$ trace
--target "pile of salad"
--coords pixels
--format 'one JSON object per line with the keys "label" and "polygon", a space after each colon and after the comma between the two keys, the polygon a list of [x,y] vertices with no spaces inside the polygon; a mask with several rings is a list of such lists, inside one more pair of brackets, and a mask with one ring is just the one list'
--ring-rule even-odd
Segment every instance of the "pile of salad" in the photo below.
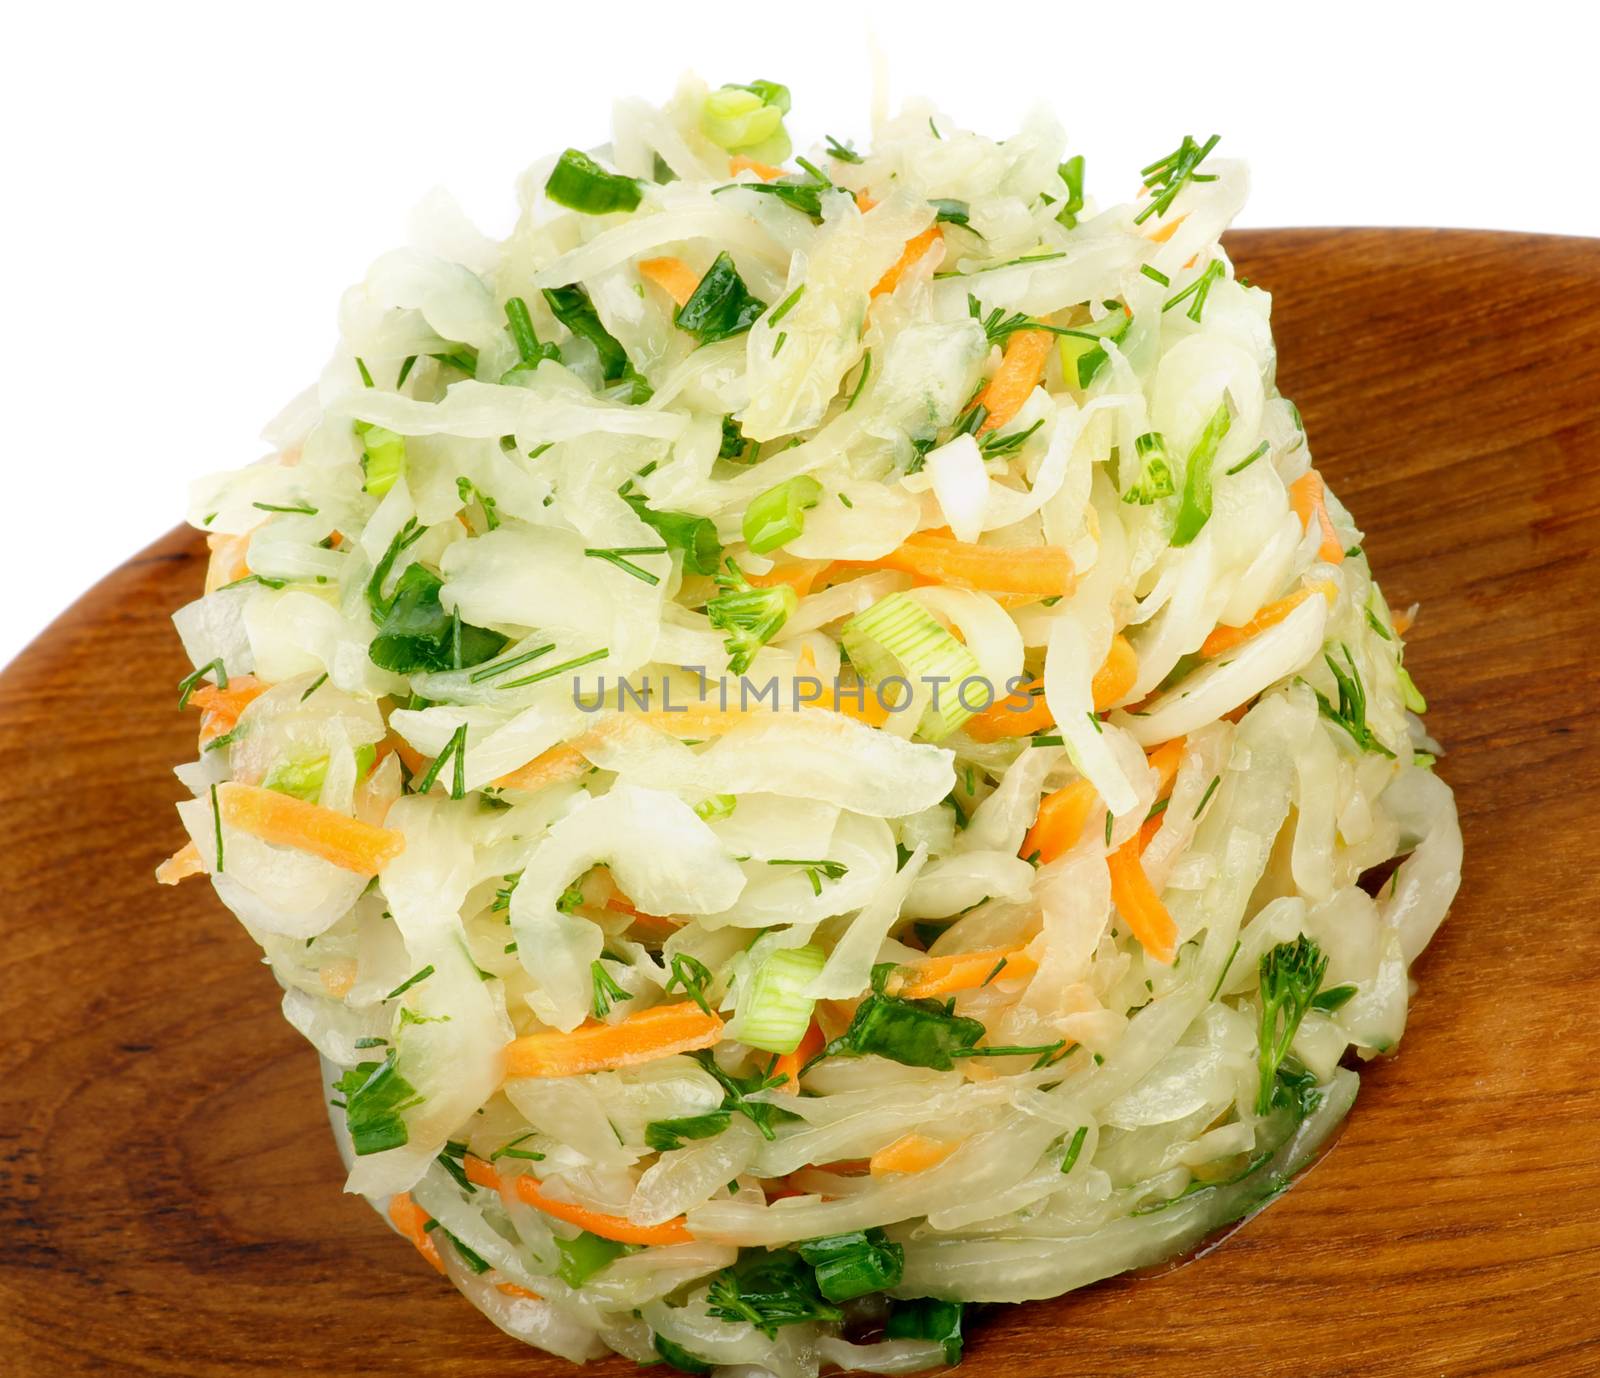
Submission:
{"label": "pile of salad", "polygon": [[1297,409],[1276,391],[1269,293],[1237,275],[1218,239],[1246,198],[1246,168],[1189,136],[1123,179],[1132,197],[1105,207],[1086,198],[1083,162],[1047,115],[997,143],[919,107],[796,156],[783,85],[689,82],[663,108],[621,101],[609,146],[543,159],[521,179],[521,216],[507,239],[487,239],[441,198],[340,303],[340,345],[318,381],[271,423],[265,460],[196,484],[190,519],[210,536],[206,593],[174,616],[192,666],[180,699],[200,712],[199,759],[178,769],[188,838],[159,878],[204,874],[267,957],[289,1021],[320,1051],[350,1191],[362,1194],[503,1331],[576,1362],[610,1352],[692,1373],[904,1372],[959,1360],[966,1304],[1040,1299],[1179,1253],[1278,1194],[1351,1108],[1361,1061],[1393,1049],[1406,1025],[1410,967],[1444,918],[1458,883],[1462,841],[1394,613],[1373,580],[1358,528],[1317,471]]}

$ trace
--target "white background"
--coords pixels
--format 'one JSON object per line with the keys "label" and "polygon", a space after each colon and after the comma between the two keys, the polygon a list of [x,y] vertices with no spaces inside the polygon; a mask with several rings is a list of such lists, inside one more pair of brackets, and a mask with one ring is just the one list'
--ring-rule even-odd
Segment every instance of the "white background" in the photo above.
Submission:
{"label": "white background", "polygon": [[1600,235],[1595,54],[1600,26],[1592,0],[1498,4],[1117,3],[754,3],[319,3],[27,6],[9,9],[0,64],[0,117],[9,208],[0,219],[2,410],[0,414],[0,664],[103,573],[177,521],[190,478],[257,458],[259,426],[318,372],[332,344],[337,296],[378,253],[404,240],[407,211],[432,187],[446,185],[486,231],[510,229],[514,174],[541,153],[605,141],[613,95],[664,98],[687,66],[715,82],[773,78],[793,88],[795,142],[867,134],[874,40],[887,58],[892,97],[929,94],[954,121],[1003,137],[1035,102],[1051,105],[1088,161],[1089,190],[1107,202],[1131,193],[1134,171],[1189,134],[1223,134],[1222,152],[1250,158],[1256,191],[1241,224],[1437,224]]}

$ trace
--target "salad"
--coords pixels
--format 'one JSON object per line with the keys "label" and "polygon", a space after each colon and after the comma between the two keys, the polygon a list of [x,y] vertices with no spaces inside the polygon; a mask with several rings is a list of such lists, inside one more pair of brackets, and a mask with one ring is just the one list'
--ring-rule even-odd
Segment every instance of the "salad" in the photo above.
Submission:
{"label": "salad", "polygon": [[869,147],[837,138],[796,156],[784,85],[687,82],[663,108],[622,100],[609,146],[544,158],[525,174],[510,236],[491,240],[440,197],[339,305],[340,343],[320,378],[270,425],[265,459],[196,484],[190,514],[212,549],[205,593],[174,616],[191,663],[179,701],[200,711],[199,759],[179,767],[187,841],[158,878],[205,875],[271,964],[286,1017],[319,1051],[348,1182],[499,1328],[553,1354],[808,1378],[825,1368],[900,1373],[959,1360],[967,1304],[1041,1299],[1178,1254],[1279,1194],[1348,1113],[1364,1062],[1395,1048],[1406,1022],[1411,966],[1444,918],[1460,878],[1461,832],[1403,655],[1413,612],[1392,611],[1276,377],[1268,291],[1237,275],[1219,240],[1247,195],[1246,167],[1190,136],[1127,178],[1129,200],[1098,205],[1059,126],[1041,114],[1003,142],[961,130],[924,105],[877,123]]}

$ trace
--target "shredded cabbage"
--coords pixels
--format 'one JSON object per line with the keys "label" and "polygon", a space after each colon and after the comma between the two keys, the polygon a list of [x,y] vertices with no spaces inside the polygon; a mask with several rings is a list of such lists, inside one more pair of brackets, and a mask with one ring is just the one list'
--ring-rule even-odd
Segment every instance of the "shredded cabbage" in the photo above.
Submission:
{"label": "shredded cabbage", "polygon": [[690,78],[663,108],[622,101],[610,146],[542,161],[521,182],[521,217],[504,241],[483,236],[443,197],[339,304],[340,345],[318,381],[271,425],[267,461],[195,483],[190,517],[213,541],[206,593],[175,613],[203,733],[178,812],[192,843],[173,869],[206,871],[283,985],[283,1014],[321,1053],[350,1189],[387,1212],[501,1330],[578,1363],[611,1352],[679,1368],[813,1378],[824,1365],[895,1374],[958,1360],[963,1303],[1043,1298],[1178,1254],[1269,1201],[1332,1133],[1357,1092],[1346,1058],[1391,1052],[1404,1030],[1415,963],[1459,886],[1462,838],[1392,617],[1348,511],[1324,488],[1297,412],[1278,392],[1268,293],[1238,277],[1218,240],[1246,197],[1246,169],[1190,138],[1146,169],[1133,203],[1096,206],[1061,131],[1044,115],[1004,142],[961,130],[921,104],[877,121],[870,150],[831,140],[790,165],[789,90],[765,78],[711,89]]}

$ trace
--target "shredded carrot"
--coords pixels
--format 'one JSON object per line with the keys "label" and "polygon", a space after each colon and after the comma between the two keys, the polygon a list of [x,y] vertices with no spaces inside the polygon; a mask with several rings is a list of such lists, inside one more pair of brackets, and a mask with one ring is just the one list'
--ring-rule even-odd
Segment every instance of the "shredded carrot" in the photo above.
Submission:
{"label": "shredded carrot", "polygon": [[907,241],[900,257],[883,275],[871,290],[870,297],[874,298],[893,292],[907,272],[923,258],[935,245],[943,242],[942,233],[936,224]]}
{"label": "shredded carrot", "polygon": [[1415,612],[1411,609],[1392,613],[1392,625],[1396,634],[1403,637],[1409,632],[1415,621]]}
{"label": "shredded carrot", "polygon": [[[1031,734],[1051,726],[1055,721],[1043,696],[1043,679],[1034,679],[1006,698],[998,700],[968,722],[965,730],[975,741],[988,742]],[[1128,692],[1137,677],[1137,657],[1130,642],[1119,634],[1114,637],[1106,658],[1095,674],[1092,685],[1093,700],[1097,710],[1103,711],[1112,706]]]}
{"label": "shredded carrot", "polygon": [[1133,837],[1108,856],[1113,901],[1119,913],[1152,959],[1169,966],[1176,954],[1177,934],[1176,925],[1147,877],[1140,859],[1138,837]]}
{"label": "shredded carrot", "polygon": [[1158,783],[1157,798],[1165,797],[1169,792],[1181,763],[1186,739],[1180,736],[1162,744],[1146,755],[1147,764],[1158,771]]}
{"label": "shredded carrot", "polygon": [[1337,565],[1343,562],[1345,554],[1326,507],[1324,481],[1316,469],[1311,469],[1290,485],[1289,492],[1292,508],[1307,530],[1314,518],[1318,523],[1323,534],[1318,551],[1319,558],[1328,563]]}
{"label": "shredded carrot", "polygon": [[642,260],[638,265],[640,275],[662,289],[677,302],[680,307],[687,303],[698,285],[699,278],[683,260],[670,256]]}
{"label": "shredded carrot", "polygon": [[996,429],[1007,423],[1015,416],[1042,378],[1054,338],[1048,331],[1020,330],[1012,334],[1005,348],[1000,366],[977,400],[987,409],[987,414],[979,429],[979,434]]}
{"label": "shredded carrot", "polygon": [[1160,243],[1171,239],[1188,215],[1184,214],[1177,217],[1146,236],[1150,241]]}
{"label": "shredded carrot", "polygon": [[890,982],[890,993],[910,998],[940,996],[983,986],[994,980],[1009,980],[1029,976],[1037,969],[1037,963],[1023,946],[958,953],[920,959],[903,968],[908,974]]}
{"label": "shredded carrot", "polygon": [[1050,863],[1070,849],[1080,836],[1097,797],[1097,789],[1086,779],[1079,779],[1046,796],[1041,803],[1035,822],[1023,841],[1020,854],[1025,859],[1037,854],[1041,865]]}
{"label": "shredded carrot", "polygon": [[218,802],[222,823],[273,844],[313,853],[336,866],[362,874],[375,875],[404,850],[403,835],[282,793],[234,781],[218,785]]}
{"label": "shredded carrot", "polygon": [[629,1220],[547,1195],[536,1178],[526,1174],[504,1179],[488,1162],[467,1154],[462,1161],[469,1181],[477,1186],[501,1192],[513,1191],[520,1200],[549,1215],[576,1225],[594,1234],[620,1242],[645,1245],[670,1244],[694,1242],[681,1216],[657,1225],[646,1226],[636,1225]]}
{"label": "shredded carrot", "polygon": [[1162,826],[1165,816],[1164,812],[1146,818],[1140,829],[1137,837],[1138,849],[1141,856]]}
{"label": "shredded carrot", "polygon": [[1265,605],[1245,624],[1238,626],[1218,625],[1207,637],[1200,647],[1200,656],[1213,658],[1236,647],[1283,621],[1313,593],[1321,592],[1331,605],[1337,600],[1338,590],[1333,581],[1321,581],[1316,584],[1306,586],[1289,595]]}
{"label": "shredded carrot", "polygon": [[159,865],[154,873],[159,884],[176,885],[188,877],[206,872],[195,843],[191,840]]}
{"label": "shredded carrot", "polygon": [[207,594],[248,575],[250,571],[246,558],[250,538],[248,534],[232,536],[211,532],[206,539],[211,555],[208,565],[204,590]]}
{"label": "shredded carrot", "polygon": [[399,1231],[411,1242],[426,1261],[439,1273],[444,1274],[446,1270],[435,1244],[425,1227],[430,1217],[413,1201],[409,1193],[401,1192],[391,1197],[388,1209],[389,1217]]}
{"label": "shredded carrot", "polygon": [[329,963],[319,968],[319,980],[327,994],[337,999],[342,999],[354,986],[358,972],[358,965],[354,959],[344,958]]}
{"label": "shredded carrot", "polygon": [[509,1297],[537,1301],[543,1300],[539,1294],[511,1282],[502,1281],[495,1284],[497,1291]]}
{"label": "shredded carrot", "polygon": [[763,163],[741,154],[733,156],[730,160],[730,175],[737,176],[740,172],[748,170],[753,172],[764,181],[776,180],[784,175],[784,169]]}
{"label": "shredded carrot", "polygon": [[945,1160],[961,1145],[961,1140],[938,1140],[912,1131],[874,1153],[869,1161],[869,1171],[874,1178],[893,1173],[908,1173],[924,1171]]}
{"label": "shredded carrot", "polygon": [[915,533],[893,551],[871,560],[843,562],[852,566],[889,569],[908,573],[923,581],[989,592],[1023,593],[1041,597],[1068,595],[1076,585],[1072,562],[1065,549],[1055,546],[999,547],[961,542],[946,534],[930,531]]}
{"label": "shredded carrot", "polygon": [[506,1075],[510,1077],[561,1077],[635,1065],[670,1055],[710,1047],[722,1039],[724,1024],[719,1017],[701,1010],[691,1001],[653,1007],[627,1017],[615,1024],[589,1023],[568,1033],[544,1032],[522,1036],[506,1047]]}
{"label": "shredded carrot", "polygon": [[249,673],[231,677],[226,688],[211,684],[204,684],[194,690],[189,699],[190,705],[200,708],[203,712],[199,738],[201,746],[235,728],[245,708],[271,686]]}
{"label": "shredded carrot", "polygon": [[779,1055],[773,1067],[773,1075],[784,1079],[776,1089],[791,1091],[798,1094],[800,1090],[799,1076],[801,1069],[825,1046],[825,1038],[818,1024],[812,1019],[798,1046],[791,1052]]}

